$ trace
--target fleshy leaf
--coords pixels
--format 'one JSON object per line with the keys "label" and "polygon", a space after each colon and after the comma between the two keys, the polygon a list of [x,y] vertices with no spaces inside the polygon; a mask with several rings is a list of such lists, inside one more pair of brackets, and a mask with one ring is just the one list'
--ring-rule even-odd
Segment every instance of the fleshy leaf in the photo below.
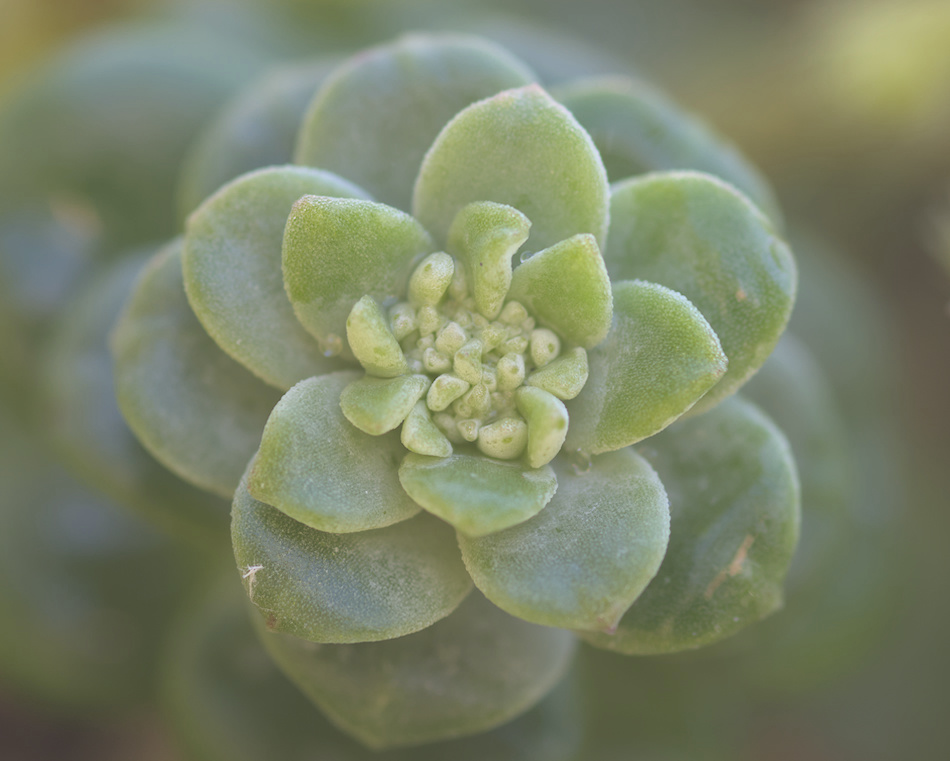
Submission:
{"label": "fleshy leaf", "polygon": [[640,80],[618,77],[579,80],[554,89],[552,94],[567,107],[591,136],[600,153],[612,183],[645,172],[669,170],[697,170],[717,176],[730,183],[747,195],[779,226],[782,218],[775,198],[766,181],[735,147],[713,132],[701,121],[683,111],[661,93]]}
{"label": "fleshy leaf", "polygon": [[558,398],[565,401],[575,398],[583,388],[589,376],[589,369],[587,353],[583,348],[578,346],[566,352],[556,359],[531,373],[524,381],[526,385],[533,386],[544,390]]}
{"label": "fleshy leaf", "polygon": [[623,618],[615,635],[583,635],[593,645],[630,654],[653,654],[696,648],[722,639],[776,610],[782,604],[782,587],[799,534],[799,488],[795,466],[787,442],[771,421],[750,403],[731,399],[707,414],[682,421],[638,448],[653,463],[669,493],[672,517],[670,546],[657,576]]}
{"label": "fleshy leaf", "polygon": [[295,201],[307,193],[353,197],[363,196],[362,190],[327,172],[300,167],[272,167],[238,177],[205,201],[191,216],[186,227],[183,267],[188,302],[209,334],[222,349],[268,383],[285,390],[303,378],[339,369],[338,361],[327,359],[315,341],[298,325],[283,286],[281,271],[281,244],[287,217]]}
{"label": "fleshy leaf", "polygon": [[529,237],[531,222],[526,216],[513,207],[485,201],[471,203],[462,208],[453,221],[448,233],[448,252],[459,258],[465,267],[465,271],[478,310],[488,319],[495,319],[500,312],[511,284],[512,276],[512,256]]}
{"label": "fleshy leaf", "polygon": [[563,339],[589,349],[601,342],[611,327],[612,301],[610,280],[594,236],[583,234],[567,239],[528,258],[514,272],[508,298],[519,301],[543,324],[554,329]]}
{"label": "fleshy leaf", "polygon": [[[108,347],[108,337],[148,257],[145,252],[114,261],[81,289],[77,298],[60,312],[43,367],[45,400],[50,415],[45,427],[59,454],[75,472],[123,505],[140,511],[148,520],[178,537],[194,539],[203,543],[219,541],[228,521],[228,501],[189,484],[163,466],[145,450],[126,423],[116,401],[113,360]],[[210,365],[208,358],[217,355],[254,386],[259,386],[263,396],[259,420],[249,431],[253,449],[269,407],[276,402],[276,393],[224,356],[206,336],[201,337],[208,350],[201,353],[201,361]],[[173,298],[164,304],[172,312],[176,303],[193,330],[204,334],[185,302],[178,257]],[[235,425],[235,417],[248,415],[254,405],[241,401],[226,417],[227,425]],[[223,386],[234,388],[238,379],[228,377]],[[234,466],[239,467],[240,451],[235,453]],[[144,374],[149,383],[155,382],[150,373]],[[153,328],[159,320],[148,321]]]}
{"label": "fleshy leaf", "polygon": [[402,375],[408,371],[408,365],[404,354],[389,325],[389,320],[375,300],[370,296],[363,296],[353,307],[346,321],[347,339],[350,349],[368,374],[380,378],[392,378]]}
{"label": "fleshy leaf", "polygon": [[256,462],[249,475],[248,488],[255,498],[274,506],[292,518],[318,530],[342,533],[363,531],[390,525],[410,518],[421,509],[404,492],[398,481],[397,466],[404,450],[396,432],[380,436],[371,436],[357,429],[344,416],[340,408],[340,394],[346,386],[360,377],[358,373],[344,372],[309,379],[298,384],[281,399],[267,421]]}
{"label": "fleshy leaf", "polygon": [[587,469],[577,469],[565,457],[555,460],[558,488],[552,500],[540,513],[528,521],[501,532],[478,538],[458,535],[463,559],[477,587],[493,602],[514,615],[542,625],[573,629],[606,630],[611,629],[658,571],[669,539],[669,508],[663,485],[649,463],[629,449],[593,458]]}
{"label": "fleshy leaf", "polygon": [[[381,304],[394,297],[404,297],[414,260],[434,250],[429,234],[411,217],[395,208],[374,202],[314,196],[305,196],[295,203],[288,219],[283,241],[283,270],[284,286],[299,322],[325,346],[337,345],[346,334],[346,320],[354,304],[367,294]],[[344,346],[344,353],[349,355],[349,348]]]}
{"label": "fleshy leaf", "polygon": [[405,420],[430,386],[430,379],[424,375],[404,375],[396,378],[384,379],[367,376],[346,386],[340,396],[340,406],[344,415],[351,423],[362,431],[373,436],[378,436],[393,430]]}
{"label": "fleshy leaf", "polygon": [[336,71],[314,100],[301,127],[295,157],[296,163],[324,168],[352,179],[384,203],[409,211],[413,185],[424,155],[444,125],[466,106],[503,90],[531,83],[535,78],[519,61],[492,43],[472,37],[411,35],[385,46],[362,53]]}
{"label": "fleshy leaf", "polygon": [[550,462],[562,448],[568,429],[568,413],[562,401],[543,389],[529,386],[522,386],[515,391],[515,400],[517,408],[526,421],[528,429],[527,452],[527,463],[534,468],[538,468]]}
{"label": "fleshy leaf", "polygon": [[399,479],[407,493],[425,509],[451,524],[462,533],[471,536],[481,536],[504,529],[527,520],[539,512],[551,499],[559,485],[554,472],[548,465],[538,469],[527,469],[523,464],[470,454],[457,453],[447,457],[429,457],[413,454],[407,455],[399,470]]}
{"label": "fleshy leaf", "polygon": [[609,217],[609,190],[605,171],[594,144],[573,117],[536,84],[523,88],[507,91],[464,109],[444,128],[425,157],[415,189],[413,200],[413,213],[438,241],[445,241],[450,226],[457,213],[471,201],[492,201],[513,206],[533,222],[528,246],[537,251],[579,233],[592,233],[603,246]]}
{"label": "fleshy leaf", "polygon": [[604,257],[613,280],[640,278],[666,286],[684,295],[696,306],[716,332],[729,362],[726,374],[695,407],[696,413],[708,409],[737,389],[759,368],[774,348],[790,316],[795,295],[797,278],[794,260],[788,246],[777,235],[771,223],[749,200],[715,177],[693,172],[670,172],[631,179],[615,186],[611,202],[611,237]]}
{"label": "fleshy leaf", "polygon": [[152,260],[141,275],[113,333],[111,343],[114,360],[116,396],[123,415],[136,436],[154,457],[187,481],[229,498],[240,480],[244,467],[259,445],[261,430],[280,395],[220,350],[203,329],[187,304],[182,278],[180,240],[169,245]]}
{"label": "fleshy leaf", "polygon": [[263,167],[286,164],[292,161],[296,137],[300,122],[319,85],[333,69],[335,61],[325,59],[280,66],[253,82],[235,99],[203,130],[186,157],[178,189],[178,204],[182,218],[224,184],[237,176]]}
{"label": "fleshy leaf", "polygon": [[270,655],[303,692],[308,695],[335,724],[374,749],[414,744],[481,732],[504,723],[536,704],[563,676],[573,656],[576,640],[569,632],[536,626],[506,615],[477,594],[470,595],[453,614],[425,630],[407,637],[381,642],[323,647],[297,638],[261,632],[261,638]]}
{"label": "fleshy leaf", "polygon": [[258,608],[267,628],[317,642],[351,643],[391,639],[424,629],[452,612],[472,588],[447,525],[426,514],[385,528],[342,534],[323,532],[304,526],[273,507],[253,499],[244,480],[235,495],[232,513],[232,540],[236,562],[251,602]]}
{"label": "fleshy leaf", "polygon": [[567,447],[594,454],[618,449],[657,433],[695,404],[723,376],[726,360],[715,333],[697,309],[682,295],[660,285],[639,281],[624,281],[613,284],[613,326],[605,341],[588,353],[589,378],[579,395],[568,404],[570,426],[567,436]]}
{"label": "fleshy leaf", "polygon": [[452,454],[453,450],[451,442],[435,424],[432,419],[428,407],[424,401],[419,401],[413,407],[403,424],[400,435],[403,445],[412,452],[422,455],[445,457]]}

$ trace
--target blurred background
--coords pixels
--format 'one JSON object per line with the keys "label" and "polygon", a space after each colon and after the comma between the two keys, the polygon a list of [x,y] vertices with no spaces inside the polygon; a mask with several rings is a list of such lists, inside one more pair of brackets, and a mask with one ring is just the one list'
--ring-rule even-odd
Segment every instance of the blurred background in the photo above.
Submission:
{"label": "blurred background", "polygon": [[[124,644],[100,636],[130,623],[81,631],[59,606],[54,628],[63,641],[115,652],[130,644],[181,663],[198,651],[181,623],[169,644],[161,623],[171,618],[179,595],[198,574],[161,535],[127,517],[73,480],[75,470],[95,471],[96,463],[34,464],[50,444],[32,432],[48,413],[38,378],[49,384],[49,358],[34,349],[67,341],[55,319],[99,262],[175,234],[178,213],[170,199],[188,146],[239,88],[275,62],[348,52],[412,29],[459,29],[489,33],[554,80],[581,61],[588,74],[616,70],[645,77],[734,143],[766,175],[776,191],[793,246],[802,258],[802,290],[792,327],[822,365],[846,427],[854,460],[856,531],[854,553],[840,557],[811,593],[815,604],[790,607],[760,632],[706,654],[625,661],[585,650],[579,675],[587,759],[937,759],[946,757],[950,618],[946,589],[950,566],[950,305],[950,3],[945,0],[624,0],[506,0],[502,2],[395,0],[0,0],[0,114],[15,114],[0,123],[0,246],[41,232],[43,256],[29,263],[5,261],[0,272],[0,373],[3,506],[57,504],[55,526],[89,513],[110,516],[83,533],[84,547],[38,559],[4,518],[0,525],[0,575],[6,586],[38,583],[22,569],[31,563],[60,564],[77,586],[88,571],[115,578],[103,557],[125,570],[130,557],[175,569],[180,587],[157,589],[143,606],[148,623]],[[169,716],[167,665],[151,666],[140,682],[165,684],[159,706],[131,681],[129,662],[108,658],[84,671],[57,657],[57,639],[19,619],[17,607],[0,593],[0,647],[16,665],[36,660],[41,666],[0,668],[0,756],[10,760],[219,758],[182,734],[181,722]],[[89,178],[80,165],[102,148],[79,139],[83,155],[69,155],[58,136],[94,129],[80,120],[31,147],[15,141],[20,94],[49,76],[46,67],[114,46],[117,30],[151,30],[156,23],[180,45],[179,64],[202,71],[163,129],[155,129],[155,156],[138,156],[127,171]],[[75,165],[59,204],[38,211],[27,202],[51,183],[46,172]],[[147,170],[155,179],[150,188],[125,192],[129,204],[90,209],[83,199],[124,190]],[[62,588],[49,604],[100,593],[100,587]],[[95,699],[74,693],[74,683],[109,683]],[[135,586],[109,591],[126,606],[143,599]],[[43,213],[43,225],[20,229],[26,214]],[[25,634],[48,651],[22,651]],[[168,105],[154,107],[155,121],[170,113]],[[121,483],[108,496],[122,503]]]}

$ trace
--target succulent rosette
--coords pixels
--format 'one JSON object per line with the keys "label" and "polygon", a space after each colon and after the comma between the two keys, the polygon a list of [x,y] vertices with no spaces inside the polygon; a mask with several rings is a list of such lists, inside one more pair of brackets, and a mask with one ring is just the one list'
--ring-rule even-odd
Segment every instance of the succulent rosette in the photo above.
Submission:
{"label": "succulent rosette", "polygon": [[[328,75],[304,114],[292,164],[258,169],[226,183],[190,215],[183,234],[146,267],[113,335],[118,399],[133,430],[156,457],[187,480],[233,499],[232,538],[238,568],[272,657],[335,722],[372,746],[411,744],[483,730],[525,711],[551,689],[567,669],[577,638],[624,653],[666,653],[714,642],[775,610],[798,533],[798,484],[788,446],[779,430],[756,408],[732,395],[771,353],[790,315],[797,280],[791,253],[759,206],[722,178],[692,170],[706,155],[735,155],[709,141],[678,171],[645,172],[609,184],[604,158],[663,144],[636,113],[658,114],[653,96],[594,82],[565,86],[561,103],[539,85],[526,66],[493,44],[471,38],[417,36],[359,55]],[[569,108],[573,102],[593,127],[590,134]],[[667,129],[667,150],[687,139]]]}

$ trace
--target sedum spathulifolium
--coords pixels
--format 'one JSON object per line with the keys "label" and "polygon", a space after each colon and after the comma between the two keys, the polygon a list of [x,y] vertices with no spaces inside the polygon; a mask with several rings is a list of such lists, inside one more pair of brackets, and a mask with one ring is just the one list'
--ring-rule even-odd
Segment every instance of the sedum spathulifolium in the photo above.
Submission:
{"label": "sedum spathulifolium", "polygon": [[[133,430],[156,457],[188,481],[233,499],[232,538],[238,569],[272,657],[336,724],[373,747],[424,743],[494,727],[535,705],[565,674],[578,637],[598,647],[635,654],[674,652],[714,642],[776,610],[798,533],[799,499],[795,466],[782,433],[755,407],[733,395],[771,353],[790,315],[797,281],[792,255],[767,215],[772,198],[738,155],[645,91],[593,82],[565,86],[565,102],[578,102],[596,137],[514,57],[486,41],[457,36],[412,36],[359,55],[330,73],[314,66],[313,99],[302,115],[291,162],[238,175],[196,207],[183,231],[144,271],[112,336],[118,400]],[[607,140],[611,154],[651,171],[609,179],[601,153]],[[189,175],[188,191],[208,183],[196,158]],[[220,174],[227,152],[213,140],[214,171]],[[722,166],[724,178],[694,170]]]}

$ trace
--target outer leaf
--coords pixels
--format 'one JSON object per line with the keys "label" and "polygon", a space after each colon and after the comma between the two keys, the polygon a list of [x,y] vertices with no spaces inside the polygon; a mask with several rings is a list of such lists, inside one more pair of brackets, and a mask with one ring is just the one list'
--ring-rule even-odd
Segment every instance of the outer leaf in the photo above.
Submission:
{"label": "outer leaf", "polygon": [[153,259],[142,274],[112,334],[116,394],[119,406],[131,429],[153,456],[181,477],[205,489],[230,497],[240,480],[244,466],[259,444],[260,432],[279,395],[222,352],[204,331],[187,304],[181,278],[181,240],[169,245]]}
{"label": "outer leaf", "polygon": [[[367,294],[381,304],[394,297],[404,298],[413,263],[423,255],[435,250],[428,234],[412,217],[392,207],[367,201],[307,196],[295,203],[287,222],[283,242],[283,270],[284,286],[299,322],[324,345],[339,344],[346,334],[346,322],[352,306]],[[343,346],[344,353],[349,355],[349,347]]]}
{"label": "outer leaf", "polygon": [[[140,510],[147,519],[181,536],[199,539],[204,543],[219,541],[228,519],[228,502],[182,481],[155,460],[136,439],[123,418],[116,400],[112,358],[108,346],[108,337],[146,257],[133,255],[107,268],[62,312],[44,366],[44,389],[50,414],[47,430],[73,470],[124,505]],[[201,331],[185,302],[179,265],[174,295],[183,313],[197,331]],[[272,391],[251,377],[246,379],[259,387],[266,400]],[[216,354],[231,364],[205,336],[211,357]],[[236,375],[247,375],[243,368],[235,367]],[[238,408],[245,414],[251,411],[242,405]]]}
{"label": "outer leaf", "polygon": [[480,732],[510,720],[538,702],[562,677],[574,653],[574,639],[569,632],[543,628],[510,617],[474,593],[449,617],[420,633],[380,643],[323,647],[284,635],[262,634],[263,643],[280,667],[338,726],[373,748],[415,744]]}
{"label": "outer leaf", "polygon": [[374,641],[399,637],[426,628],[451,613],[471,590],[471,583],[460,560],[448,526],[426,514],[390,527],[346,534],[327,533],[306,527],[270,506],[253,499],[244,480],[235,494],[232,516],[232,536],[235,558],[250,600],[257,606],[268,628],[316,642],[346,643]]}
{"label": "outer leaf", "polygon": [[567,678],[532,710],[500,728],[472,737],[450,740],[415,748],[380,752],[371,750],[334,727],[293,684],[286,679],[262,647],[248,617],[240,584],[231,575],[206,586],[188,607],[186,615],[177,616],[164,669],[161,707],[176,741],[188,751],[188,757],[208,761],[259,761],[270,758],[357,761],[571,761],[579,745],[581,716],[574,681]]}
{"label": "outer leaf", "polygon": [[524,619],[549,626],[578,629],[611,630],[630,605],[637,598],[660,567],[669,537],[669,508],[663,485],[647,461],[629,449],[594,458],[588,471],[578,474],[566,459],[555,460],[559,489],[549,504],[535,518],[509,529],[481,538],[458,537],[464,561],[478,588],[501,608]]}
{"label": "outer leaf", "polygon": [[640,451],[654,464],[669,492],[672,516],[670,546],[655,579],[621,621],[616,635],[584,634],[585,639],[596,646],[631,654],[663,653],[699,647],[724,638],[774,611],[782,603],[782,586],[799,534],[799,487],[794,463],[786,440],[770,420],[750,404],[736,398],[703,416],[680,422],[642,446]]}
{"label": "outer leaf", "polygon": [[612,297],[609,277],[595,239],[590,235],[577,235],[536,254],[524,262],[514,271],[508,298],[521,302],[543,324],[553,329],[568,341],[589,349],[602,341],[610,330],[612,309]]}
{"label": "outer leaf", "polygon": [[300,129],[295,162],[333,171],[354,180],[382,202],[409,211],[413,185],[424,155],[444,125],[465,106],[504,90],[530,83],[535,78],[523,64],[496,45],[475,37],[410,35],[386,46],[362,53],[336,71],[314,101]]}
{"label": "outer leaf", "polygon": [[383,527],[411,518],[421,509],[405,493],[399,484],[396,469],[404,452],[396,432],[373,437],[357,429],[344,416],[340,407],[340,394],[347,385],[361,376],[357,373],[347,372],[311,378],[298,384],[282,398],[268,419],[255,463],[249,472],[248,487],[254,497],[274,506],[295,520],[322,531],[345,533]]}
{"label": "outer leaf", "polygon": [[517,462],[509,462],[483,456],[459,453],[446,457],[429,457],[409,453],[399,469],[399,479],[407,493],[425,509],[453,525],[462,533],[471,536],[480,536],[504,529],[528,519],[542,509],[550,500],[558,486],[554,471],[548,466],[532,470]]}
{"label": "outer leaf", "polygon": [[267,382],[284,390],[303,378],[338,369],[338,363],[327,360],[322,350],[298,324],[284,290],[281,269],[281,243],[288,215],[295,200],[308,193],[353,197],[363,196],[362,190],[329,173],[299,167],[273,167],[243,175],[222,188],[190,216],[186,229],[183,267],[188,300],[203,326],[221,348]]}
{"label": "outer leaf", "polygon": [[603,159],[610,179],[615,182],[636,174],[662,170],[698,170],[717,176],[732,184],[756,203],[777,225],[781,224],[781,212],[770,187],[754,166],[732,145],[643,81],[628,78],[614,77],[575,81],[555,89],[553,95],[569,109],[591,136]]}
{"label": "outer leaf", "polygon": [[183,217],[196,208],[206,198],[227,182],[244,173],[263,167],[286,164],[292,160],[297,131],[303,116],[318,87],[331,71],[336,62],[327,59],[281,66],[256,80],[226,107],[203,131],[192,147],[184,163],[178,189],[178,206]]}
{"label": "outer leaf", "polygon": [[578,233],[592,233],[601,245],[605,244],[609,208],[607,176],[593,142],[567,110],[556,103],[536,84],[524,88],[507,91],[464,109],[443,129],[423,161],[413,198],[413,215],[440,241],[445,241],[452,221],[460,209],[473,201],[492,201],[513,206],[533,222],[527,246],[537,251]]}
{"label": "outer leaf", "polygon": [[587,383],[575,399],[567,403],[570,420],[566,443],[569,448],[596,454],[621,448],[657,433],[695,404],[724,374],[726,361],[715,333],[697,309],[682,295],[656,284],[639,281],[625,281],[614,284],[613,326],[605,341],[588,353],[589,375]]}
{"label": "outer leaf", "polygon": [[790,316],[798,280],[791,252],[762,213],[743,196],[717,178],[692,172],[674,172],[634,178],[615,187],[611,203],[611,239],[604,256],[612,279],[639,278],[659,283],[684,294],[703,314],[717,334],[730,364],[725,375],[696,407],[696,412],[708,409],[733,392],[758,369],[772,351]]}

